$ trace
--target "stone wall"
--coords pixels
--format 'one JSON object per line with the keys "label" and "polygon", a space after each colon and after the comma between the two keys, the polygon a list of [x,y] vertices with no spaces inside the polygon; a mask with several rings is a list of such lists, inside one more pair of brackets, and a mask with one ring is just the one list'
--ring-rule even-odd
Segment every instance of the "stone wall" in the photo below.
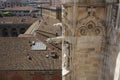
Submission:
{"label": "stone wall", "polygon": [[[109,76],[109,80],[118,80],[116,76],[117,76],[118,75],[120,75],[119,70],[118,71],[119,68],[120,63],[119,65],[117,62],[119,59],[118,55],[119,57],[120,48],[120,22],[119,24],[120,16],[120,3],[117,4],[119,5],[112,5],[111,8],[111,12],[110,10],[111,15],[109,23],[109,27],[107,29],[108,43],[108,51],[109,55],[108,56],[108,61],[107,59],[108,63]],[[115,72],[116,68],[118,68],[118,69],[117,70],[118,74],[117,72],[117,75],[116,74],[116,70]],[[120,77],[119,78],[120,80]]]}
{"label": "stone wall", "polygon": [[[63,1],[63,31],[62,33],[64,38],[62,42],[63,44],[62,49],[63,47],[62,69],[63,69],[62,73],[63,77],[63,80],[109,80],[114,78],[110,78],[110,50],[108,50],[110,45],[109,46],[110,41],[109,43],[110,38],[108,35],[109,30],[111,26],[108,25],[109,18],[110,17],[111,19],[113,12],[111,15],[110,12],[112,9],[110,8],[112,4],[106,5],[108,3],[107,1],[95,0],[79,0],[77,4],[77,0],[74,1],[74,5],[71,0],[67,0],[65,1],[67,2]],[[116,22],[114,18],[112,22]],[[113,46],[115,45],[111,45],[113,47],[116,49],[117,48]],[[114,72],[111,73],[112,77]],[[112,38],[110,39],[114,41],[114,39]],[[110,25],[112,23],[110,22],[109,22]],[[114,51],[113,48],[112,51]],[[111,58],[113,56],[112,54]]]}

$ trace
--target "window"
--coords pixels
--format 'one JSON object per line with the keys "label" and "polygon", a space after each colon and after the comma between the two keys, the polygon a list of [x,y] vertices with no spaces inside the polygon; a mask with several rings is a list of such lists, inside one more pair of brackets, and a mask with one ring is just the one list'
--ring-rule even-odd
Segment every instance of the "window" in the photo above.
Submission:
{"label": "window", "polygon": [[8,29],[4,28],[2,31],[2,36],[4,37],[8,37],[9,36],[8,31]]}
{"label": "window", "polygon": [[25,28],[21,28],[19,32],[20,34],[24,34],[26,30]]}
{"label": "window", "polygon": [[11,36],[13,37],[17,37],[18,35],[17,29],[15,28],[14,27],[11,31]]}

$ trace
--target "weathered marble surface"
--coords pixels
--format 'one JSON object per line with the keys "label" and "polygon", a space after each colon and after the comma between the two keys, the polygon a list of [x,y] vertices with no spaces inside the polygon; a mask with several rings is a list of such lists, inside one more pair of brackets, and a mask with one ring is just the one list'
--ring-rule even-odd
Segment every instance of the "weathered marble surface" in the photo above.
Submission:
{"label": "weathered marble surface", "polygon": [[[105,68],[103,68],[103,63],[105,51],[104,49],[106,41],[105,39],[106,35],[106,27],[104,23],[105,22],[107,13],[106,6],[102,6],[92,5],[86,4],[81,7],[79,4],[79,3],[74,2],[77,4],[73,4],[69,3],[63,5],[63,33],[64,39],[62,40],[63,46],[62,44],[63,52],[62,50],[63,57],[62,61],[63,75],[63,80],[105,80],[103,75]],[[97,1],[95,0],[94,1],[97,3]],[[84,0],[83,2],[85,3]],[[69,0],[68,2],[70,2]]]}

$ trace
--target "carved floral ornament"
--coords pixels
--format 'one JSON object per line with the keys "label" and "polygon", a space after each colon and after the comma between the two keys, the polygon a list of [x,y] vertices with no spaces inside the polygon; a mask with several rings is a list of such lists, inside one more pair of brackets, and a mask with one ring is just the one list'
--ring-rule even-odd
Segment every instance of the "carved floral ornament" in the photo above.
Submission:
{"label": "carved floral ornament", "polygon": [[83,25],[78,28],[80,29],[76,29],[79,31],[77,31],[77,35],[82,36],[91,36],[96,35],[97,36],[104,35],[104,32],[102,27],[98,25],[98,27],[93,21],[89,21],[88,23]]}
{"label": "carved floral ornament", "polygon": [[[96,8],[93,6],[87,7],[88,10],[88,14],[85,18],[81,19],[75,23],[77,24],[76,35],[81,36],[90,36],[94,35],[98,36],[106,34],[105,33],[104,28],[102,24],[100,19],[98,17],[97,18],[95,14],[96,12]],[[68,17],[68,7],[65,7],[64,5],[63,12],[63,22],[64,26],[69,30],[70,33],[74,32],[73,33],[75,32],[71,30],[73,29],[71,29],[73,24],[72,25],[72,21],[68,19],[67,15]]]}
{"label": "carved floral ornament", "polygon": [[88,15],[84,18],[78,21],[77,24],[76,35],[81,36],[100,36],[105,35],[105,34],[104,28],[101,22],[103,20],[101,20],[97,17],[95,15],[95,9],[92,7],[91,6],[88,10]]}

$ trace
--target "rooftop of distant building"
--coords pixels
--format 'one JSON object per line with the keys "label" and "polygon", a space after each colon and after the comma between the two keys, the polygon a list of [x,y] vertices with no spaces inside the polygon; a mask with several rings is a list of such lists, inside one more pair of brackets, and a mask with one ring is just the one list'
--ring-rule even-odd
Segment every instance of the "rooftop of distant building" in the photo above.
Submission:
{"label": "rooftop of distant building", "polygon": [[23,9],[23,11],[28,10],[33,10],[31,11],[36,10],[40,10],[31,6],[15,6],[17,7],[12,7],[1,9],[0,10],[9,10],[20,11],[18,10],[22,11]]}

